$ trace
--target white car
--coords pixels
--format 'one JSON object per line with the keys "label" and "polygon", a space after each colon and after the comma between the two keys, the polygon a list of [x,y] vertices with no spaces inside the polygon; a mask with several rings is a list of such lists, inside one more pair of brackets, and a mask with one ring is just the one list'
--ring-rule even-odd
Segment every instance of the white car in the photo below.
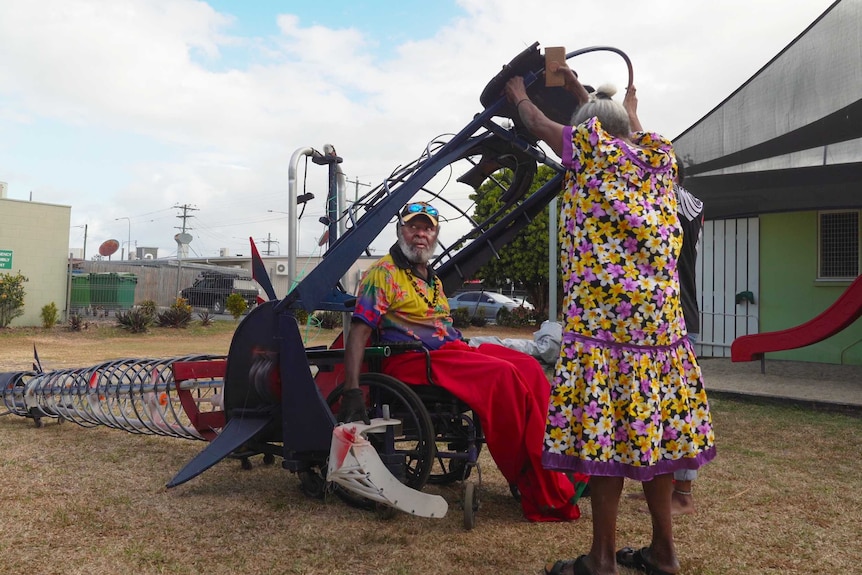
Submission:
{"label": "white car", "polygon": [[460,293],[448,299],[451,310],[460,309],[467,309],[471,317],[483,317],[488,320],[496,320],[500,310],[504,308],[510,311],[517,308],[522,307],[529,310],[533,310],[534,306],[525,300],[517,301],[507,296],[495,292],[473,291]]}
{"label": "white car", "polygon": [[535,309],[534,305],[529,302],[524,298],[516,297],[511,298],[520,306],[526,308],[524,309],[531,310],[531,311]]}

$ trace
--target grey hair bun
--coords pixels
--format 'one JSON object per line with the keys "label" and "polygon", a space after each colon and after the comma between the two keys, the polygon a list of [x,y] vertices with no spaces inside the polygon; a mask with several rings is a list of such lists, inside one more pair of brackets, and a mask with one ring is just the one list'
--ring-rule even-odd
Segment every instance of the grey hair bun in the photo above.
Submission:
{"label": "grey hair bun", "polygon": [[603,98],[610,99],[617,93],[617,89],[615,85],[608,83],[604,83],[599,86],[596,90],[595,94],[597,98]]}

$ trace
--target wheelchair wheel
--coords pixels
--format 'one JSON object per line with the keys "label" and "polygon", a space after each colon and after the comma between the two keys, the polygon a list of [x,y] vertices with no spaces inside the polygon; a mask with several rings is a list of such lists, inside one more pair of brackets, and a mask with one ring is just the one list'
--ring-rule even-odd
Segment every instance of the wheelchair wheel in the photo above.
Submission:
{"label": "wheelchair wheel", "polygon": [[444,485],[468,479],[481,451],[483,442],[482,430],[478,419],[474,415],[470,418],[475,436],[476,460],[470,461],[466,458],[457,458],[441,456],[440,452],[446,452],[468,455],[470,430],[470,423],[462,416],[456,416],[432,413],[431,416],[437,436],[437,441],[440,447],[437,451],[428,481],[429,484]]}
{"label": "wheelchair wheel", "polygon": [[[390,417],[402,421],[391,432],[369,433],[367,437],[394,475],[411,488],[421,490],[427,482],[434,460],[434,428],[428,412],[419,397],[404,383],[387,375],[375,373],[360,374],[360,388],[364,390],[369,418],[382,417],[384,404],[389,407]],[[337,487],[334,492],[343,500],[353,506],[365,509],[373,509],[377,506],[374,502]],[[336,414],[343,391],[343,384],[332,391],[326,400]]]}
{"label": "wheelchair wheel", "polygon": [[320,499],[324,499],[326,492],[326,487],[325,472],[318,467],[312,467],[311,469],[298,472],[298,476],[300,481],[300,489],[302,493],[311,498]]}

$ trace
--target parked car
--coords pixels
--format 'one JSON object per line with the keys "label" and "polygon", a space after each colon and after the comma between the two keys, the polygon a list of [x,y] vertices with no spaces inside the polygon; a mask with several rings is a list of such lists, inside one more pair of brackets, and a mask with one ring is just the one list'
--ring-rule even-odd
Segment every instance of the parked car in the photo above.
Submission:
{"label": "parked car", "polygon": [[491,320],[495,321],[501,309],[506,309],[510,311],[519,307],[523,307],[532,310],[534,306],[525,301],[520,303],[509,297],[495,292],[470,291],[459,293],[452,297],[448,298],[450,309],[467,309],[471,317],[483,317],[487,320]]}
{"label": "parked car", "polygon": [[528,301],[524,298],[518,297],[511,297],[519,306],[531,311],[535,309],[535,306]]}
{"label": "parked car", "polygon": [[191,287],[181,290],[181,297],[185,298],[191,306],[205,308],[213,313],[218,314],[224,313],[226,300],[232,293],[239,293],[245,300],[249,310],[256,305],[259,292],[257,285],[251,277],[219,272],[203,272]]}

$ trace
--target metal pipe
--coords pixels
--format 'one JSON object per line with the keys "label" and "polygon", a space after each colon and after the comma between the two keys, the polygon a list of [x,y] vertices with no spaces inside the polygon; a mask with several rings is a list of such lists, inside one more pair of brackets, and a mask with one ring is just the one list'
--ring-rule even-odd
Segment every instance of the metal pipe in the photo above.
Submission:
{"label": "metal pipe", "polygon": [[297,206],[297,170],[299,159],[304,156],[321,156],[320,152],[310,147],[298,148],[292,155],[290,161],[288,179],[289,194],[288,199],[288,214],[289,218],[288,225],[288,294],[295,287],[296,271],[296,252],[298,219]]}

